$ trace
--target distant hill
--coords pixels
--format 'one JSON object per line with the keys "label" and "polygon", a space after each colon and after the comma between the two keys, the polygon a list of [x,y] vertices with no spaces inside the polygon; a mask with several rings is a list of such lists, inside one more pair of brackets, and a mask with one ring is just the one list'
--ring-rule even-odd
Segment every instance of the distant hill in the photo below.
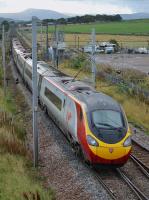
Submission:
{"label": "distant hill", "polygon": [[138,19],[149,19],[149,13],[134,13],[132,14],[121,14],[121,16],[123,19],[124,20],[132,20],[135,19],[133,20]]}
{"label": "distant hill", "polygon": [[4,20],[11,21],[12,21],[12,19],[6,18],[4,18],[0,17],[0,22],[1,24]]}
{"label": "distant hill", "polygon": [[38,9],[28,9],[22,12],[14,13],[0,13],[0,18],[10,18],[17,21],[20,20],[26,21],[30,21],[33,15],[34,16],[35,16],[42,20],[45,19],[56,19],[61,18],[65,18],[69,17],[61,13],[54,11],[50,10]]}

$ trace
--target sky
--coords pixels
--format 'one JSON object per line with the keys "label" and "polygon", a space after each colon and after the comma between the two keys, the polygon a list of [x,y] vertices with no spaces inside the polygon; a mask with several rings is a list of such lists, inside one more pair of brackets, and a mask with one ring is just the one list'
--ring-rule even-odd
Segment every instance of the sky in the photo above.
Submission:
{"label": "sky", "polygon": [[0,13],[8,13],[19,12],[29,8],[33,8],[44,9],[52,10],[67,14],[67,13],[71,15],[76,14],[80,15],[87,14],[129,14],[137,12],[145,12],[149,13],[149,0],[0,0]]}

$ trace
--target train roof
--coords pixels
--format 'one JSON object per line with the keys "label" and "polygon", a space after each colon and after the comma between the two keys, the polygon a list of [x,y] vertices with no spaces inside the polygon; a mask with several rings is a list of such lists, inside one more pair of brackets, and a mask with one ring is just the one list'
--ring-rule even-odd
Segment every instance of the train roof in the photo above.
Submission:
{"label": "train roof", "polygon": [[50,81],[51,79],[56,82],[59,86],[68,92],[69,92],[75,97],[82,102],[84,102],[87,106],[88,110],[95,110],[100,108],[101,109],[109,109],[117,111],[121,111],[121,108],[119,104],[112,98],[104,93],[98,92],[91,86],[87,84],[82,81],[76,80],[72,77],[69,76],[54,68],[46,63],[42,61],[42,63],[40,63],[41,68],[43,66],[47,68],[47,72],[46,70],[43,75],[47,78],[46,79]]}
{"label": "train roof", "polygon": [[99,92],[98,92],[91,86],[81,81],[76,80],[75,81],[73,77],[66,76],[64,77],[50,77],[49,82],[51,78],[56,81],[59,86],[62,87],[70,93],[77,99],[82,102],[86,104],[88,112],[89,111],[91,111],[99,109],[108,109],[117,111],[121,112],[121,108],[119,104],[111,97],[103,93]]}
{"label": "train roof", "polygon": [[87,106],[88,111],[91,111],[99,109],[106,109],[118,111],[120,112],[121,110],[121,108],[119,104],[111,97],[103,93],[99,92],[88,91],[84,91],[79,93],[77,92],[76,91],[74,95],[79,99],[80,99],[80,101],[84,102]]}

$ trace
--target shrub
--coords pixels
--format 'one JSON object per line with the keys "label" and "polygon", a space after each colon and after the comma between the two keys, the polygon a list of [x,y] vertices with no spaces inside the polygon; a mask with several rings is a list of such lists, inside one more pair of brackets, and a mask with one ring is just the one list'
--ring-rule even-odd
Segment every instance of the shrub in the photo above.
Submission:
{"label": "shrub", "polygon": [[85,56],[86,55],[84,55],[80,53],[80,54],[73,58],[72,57],[71,63],[71,67],[74,68],[78,69],[86,66],[84,65],[87,65],[87,60]]}

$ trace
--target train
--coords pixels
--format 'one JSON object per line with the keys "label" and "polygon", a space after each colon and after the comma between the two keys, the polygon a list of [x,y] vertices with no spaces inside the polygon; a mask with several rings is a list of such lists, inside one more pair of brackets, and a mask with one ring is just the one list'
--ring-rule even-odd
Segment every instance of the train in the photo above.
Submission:
{"label": "train", "polygon": [[[62,72],[56,69],[43,61],[37,61],[37,69],[38,97],[40,106],[52,119],[63,132],[71,144],[76,154],[82,155],[82,156],[85,161],[94,166],[105,166],[120,167],[124,165],[127,161],[129,159],[132,148],[131,139],[131,133],[125,113],[123,109],[119,103],[111,97],[101,92],[97,92],[93,87]],[[14,62],[23,81],[32,92],[32,59],[31,54],[27,53],[19,41],[15,38],[12,39],[12,54]]]}

